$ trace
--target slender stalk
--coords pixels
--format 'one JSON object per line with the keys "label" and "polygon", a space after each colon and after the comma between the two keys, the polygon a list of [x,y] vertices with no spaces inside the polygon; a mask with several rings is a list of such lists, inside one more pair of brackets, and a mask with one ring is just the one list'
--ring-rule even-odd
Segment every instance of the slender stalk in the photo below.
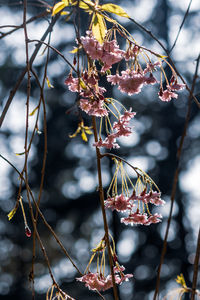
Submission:
{"label": "slender stalk", "polygon": [[199,261],[200,255],[200,229],[199,229],[197,242],[197,246],[196,251],[194,265],[194,271],[193,275],[192,288],[191,300],[195,300],[196,288],[197,284],[198,270]]}
{"label": "slender stalk", "polygon": [[[110,244],[109,239],[109,232],[106,215],[104,204],[104,194],[102,182],[101,162],[101,155],[100,151],[98,147],[96,147],[97,167],[98,171],[99,191],[100,200],[102,213],[103,217],[104,226],[105,234],[105,238],[108,251],[109,261],[112,278],[113,288],[114,299],[117,300],[119,299],[118,296],[114,273],[113,268],[113,261],[112,257]],[[96,119],[93,115],[92,120],[94,134],[95,142],[98,142],[98,137],[96,123]]]}
{"label": "slender stalk", "polygon": [[180,140],[179,147],[177,151],[177,163],[174,175],[172,190],[171,195],[171,203],[169,215],[164,239],[163,244],[163,246],[161,254],[160,261],[158,269],[157,274],[156,286],[154,295],[153,300],[156,300],[159,292],[160,280],[161,270],[167,248],[167,242],[169,231],[169,230],[171,223],[173,209],[176,191],[179,174],[180,160],[183,148],[184,140],[186,136],[189,122],[191,109],[192,99],[192,95],[194,91],[195,86],[198,75],[198,71],[200,56],[200,54],[198,55],[196,66],[195,73],[193,77],[192,87],[191,88],[191,92],[188,99],[188,106],[184,127],[183,132]]}
{"label": "slender stalk", "polygon": [[[15,95],[21,84],[27,71],[27,65],[22,72],[17,80],[15,85],[11,91],[4,108],[0,118],[0,127],[2,126],[4,119]],[[59,14],[52,19],[52,20],[47,29],[43,35],[41,39],[41,41],[43,41],[45,40],[49,33],[50,32],[52,31],[55,24],[59,17]],[[42,43],[41,42],[37,44],[33,53],[31,57],[30,58],[29,64],[31,68],[34,61],[42,45]]]}

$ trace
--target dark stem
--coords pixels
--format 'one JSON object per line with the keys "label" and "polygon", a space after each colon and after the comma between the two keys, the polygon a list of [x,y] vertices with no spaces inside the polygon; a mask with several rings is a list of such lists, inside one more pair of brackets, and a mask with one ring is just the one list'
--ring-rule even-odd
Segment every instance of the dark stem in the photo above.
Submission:
{"label": "dark stem", "polygon": [[197,284],[198,270],[199,266],[200,250],[200,229],[199,229],[197,242],[197,246],[196,251],[194,263],[194,269],[192,285],[192,289],[191,300],[195,300],[196,288]]}
{"label": "dark stem", "polygon": [[[101,161],[101,155],[100,151],[98,147],[96,147],[97,167],[98,171],[99,191],[100,200],[102,213],[103,217],[104,226],[105,234],[105,239],[108,251],[108,253],[110,268],[112,277],[113,289],[114,299],[117,300],[119,299],[118,296],[117,290],[114,273],[113,267],[113,260],[112,256],[110,243],[109,238],[109,232],[106,215],[104,203],[104,194],[102,182]],[[95,142],[98,142],[98,137],[96,123],[96,119],[93,115],[92,120],[94,134]]]}
{"label": "dark stem", "polygon": [[[0,129],[2,125],[7,112],[14,97],[23,80],[25,75],[27,71],[27,67],[24,68],[24,69],[17,80],[15,85],[11,91],[4,108],[0,118]],[[43,35],[41,39],[41,41],[44,41],[50,32],[52,31],[55,24],[59,17],[59,15],[56,15],[52,20],[47,29]],[[34,61],[37,55],[39,50],[41,47],[42,43],[41,42],[37,44],[35,49],[30,59],[29,63],[31,68]]]}
{"label": "dark stem", "polygon": [[174,203],[177,185],[178,180],[180,163],[180,159],[183,148],[184,140],[186,136],[189,122],[191,109],[192,99],[192,94],[193,94],[197,78],[199,64],[200,54],[197,59],[197,62],[195,72],[193,79],[190,96],[189,95],[188,102],[188,107],[185,121],[184,128],[180,141],[179,146],[177,152],[177,161],[173,182],[171,196],[171,203],[169,215],[164,239],[163,244],[160,261],[158,269],[157,274],[156,286],[153,300],[156,300],[159,292],[160,280],[161,270],[167,248],[167,241],[171,222]]}

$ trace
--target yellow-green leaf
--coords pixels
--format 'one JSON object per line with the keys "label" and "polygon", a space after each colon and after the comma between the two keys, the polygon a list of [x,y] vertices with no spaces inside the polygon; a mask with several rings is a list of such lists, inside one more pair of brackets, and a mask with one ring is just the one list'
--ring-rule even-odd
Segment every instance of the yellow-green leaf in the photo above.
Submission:
{"label": "yellow-green leaf", "polygon": [[15,214],[17,210],[17,207],[16,207],[7,215],[8,217],[9,222],[13,217]]}
{"label": "yellow-green leaf", "polygon": [[71,13],[67,11],[63,11],[59,14],[61,15],[64,16],[62,15],[66,16],[67,14],[67,16]]}
{"label": "yellow-green leaf", "polygon": [[38,109],[38,105],[29,115],[29,116],[33,116]]}
{"label": "yellow-green leaf", "polygon": [[93,10],[92,11],[91,7],[94,7],[94,3],[90,1],[83,1],[85,2],[81,1],[79,3],[79,7],[85,10],[86,11],[91,13]]}
{"label": "yellow-green leaf", "polygon": [[177,276],[176,282],[183,286],[184,288],[188,288],[187,287],[183,274],[181,273],[182,274],[178,275]]}
{"label": "yellow-green leaf", "polygon": [[85,132],[88,134],[93,134],[93,133],[88,127],[88,130],[85,126]]}
{"label": "yellow-green leaf", "polygon": [[94,36],[99,42],[101,44],[103,43],[106,32],[106,27],[104,19],[100,14],[96,13],[97,14],[94,14],[92,22],[92,31]]}
{"label": "yellow-green leaf", "polygon": [[69,0],[62,0],[63,3],[64,1],[65,6],[69,6],[70,2],[69,4]]}
{"label": "yellow-green leaf", "polygon": [[71,138],[72,138],[76,137],[79,132],[81,131],[81,127],[79,125],[78,127],[74,134],[68,136]]}
{"label": "yellow-green leaf", "polygon": [[81,88],[86,89],[86,86],[82,79],[80,79],[80,84]]}
{"label": "yellow-green leaf", "polygon": [[116,4],[108,3],[109,4],[105,4],[101,6],[101,10],[102,9],[110,13],[113,13],[120,16],[124,17],[129,18],[129,16],[124,10],[124,9],[117,5]]}
{"label": "yellow-green leaf", "polygon": [[54,7],[53,6],[52,16],[56,15],[58,13],[67,6],[63,1],[61,2],[56,3]]}
{"label": "yellow-green leaf", "polygon": [[83,47],[77,47],[72,50],[68,52],[72,53],[77,53],[79,50],[80,49]]}
{"label": "yellow-green leaf", "polygon": [[22,153],[15,153],[16,156],[20,156],[25,154],[25,152],[20,152]]}
{"label": "yellow-green leaf", "polygon": [[46,78],[47,86],[50,88],[54,88],[54,87],[50,82],[49,78],[47,76]]}
{"label": "yellow-green leaf", "polygon": [[161,58],[167,58],[168,56],[158,54],[154,54],[158,57]]}
{"label": "yellow-green leaf", "polygon": [[88,140],[85,132],[82,128],[81,136],[83,140],[83,141],[87,142]]}

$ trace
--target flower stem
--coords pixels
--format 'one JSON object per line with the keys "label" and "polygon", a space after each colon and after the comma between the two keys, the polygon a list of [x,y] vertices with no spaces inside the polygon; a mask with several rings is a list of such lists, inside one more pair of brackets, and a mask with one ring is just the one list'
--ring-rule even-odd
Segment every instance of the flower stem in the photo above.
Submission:
{"label": "flower stem", "polygon": [[[97,167],[98,171],[99,191],[100,200],[102,213],[103,217],[104,226],[105,234],[105,239],[108,251],[109,261],[112,278],[113,288],[114,299],[117,300],[119,299],[118,296],[117,290],[114,273],[113,268],[113,262],[110,244],[109,237],[109,233],[106,215],[104,204],[104,194],[102,182],[101,162],[101,155],[100,151],[98,147],[96,147]],[[97,144],[98,140],[98,137],[96,123],[96,119],[93,115],[92,120],[93,128],[95,141]]]}

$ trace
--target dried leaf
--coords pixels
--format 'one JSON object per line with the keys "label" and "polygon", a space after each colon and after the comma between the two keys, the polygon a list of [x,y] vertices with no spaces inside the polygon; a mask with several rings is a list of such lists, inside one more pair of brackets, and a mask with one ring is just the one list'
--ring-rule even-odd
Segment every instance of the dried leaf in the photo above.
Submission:
{"label": "dried leaf", "polygon": [[129,18],[129,16],[124,10],[124,9],[117,5],[116,4],[108,3],[109,4],[105,4],[101,6],[101,10],[102,9],[110,13],[113,13],[120,16],[124,17]]}

